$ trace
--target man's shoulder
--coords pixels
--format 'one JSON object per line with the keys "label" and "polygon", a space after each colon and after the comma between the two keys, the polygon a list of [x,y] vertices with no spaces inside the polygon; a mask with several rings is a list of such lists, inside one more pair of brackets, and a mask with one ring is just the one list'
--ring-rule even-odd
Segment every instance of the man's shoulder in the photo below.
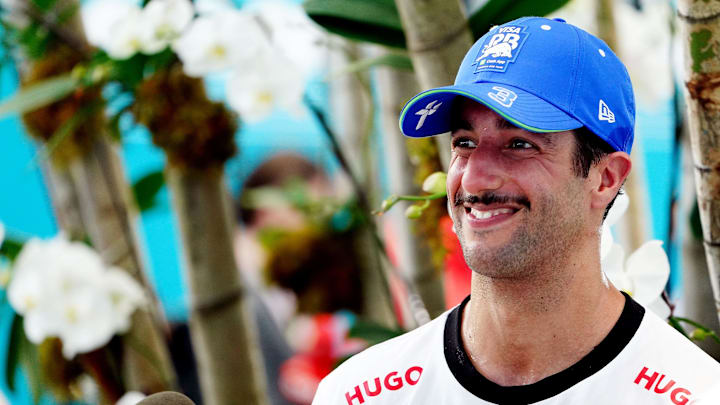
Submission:
{"label": "man's shoulder", "polygon": [[322,380],[315,397],[313,404],[335,403],[339,398],[350,403],[370,392],[387,390],[400,391],[402,387],[412,386],[417,384],[425,369],[430,365],[444,360],[443,353],[443,333],[447,317],[447,312],[430,322],[404,334],[370,347],[348,359]]}
{"label": "man's shoulder", "polygon": [[637,347],[651,357],[668,363],[680,366],[685,365],[696,370],[698,366],[703,366],[720,371],[720,364],[686,337],[681,334],[666,322],[651,311],[647,311],[637,335],[637,339],[636,346]]}
{"label": "man's shoulder", "polygon": [[[366,365],[381,361],[385,363],[390,361],[399,362],[407,360],[412,360],[417,357],[425,355],[431,350],[442,351],[441,340],[447,317],[447,313],[444,313],[433,320],[413,330],[396,337],[372,346],[355,355],[343,363],[335,370],[331,374],[339,374],[351,372],[356,369],[364,370]],[[433,347],[433,341],[440,344]]]}
{"label": "man's shoulder", "polygon": [[720,364],[710,356],[660,318],[650,311],[646,311],[643,321],[635,336],[625,352],[621,363],[627,370],[628,374],[625,378],[638,390],[659,396],[677,396],[686,395],[692,399],[696,394],[706,391],[720,380]]}

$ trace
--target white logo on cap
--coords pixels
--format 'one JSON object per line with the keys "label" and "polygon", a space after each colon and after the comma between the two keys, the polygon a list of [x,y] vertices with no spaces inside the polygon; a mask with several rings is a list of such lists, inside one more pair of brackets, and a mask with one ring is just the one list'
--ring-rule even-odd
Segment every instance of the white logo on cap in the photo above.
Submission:
{"label": "white logo on cap", "polygon": [[607,121],[610,123],[614,123],[615,121],[615,117],[614,113],[610,110],[606,103],[602,100],[600,100],[599,103],[599,112],[598,119],[601,121]]}
{"label": "white logo on cap", "polygon": [[509,108],[517,98],[517,94],[510,90],[499,86],[494,86],[491,88],[497,92],[495,93],[489,92],[488,96],[503,106]]}
{"label": "white logo on cap", "polygon": [[437,104],[438,100],[435,100],[429,103],[428,103],[426,107],[416,112],[415,115],[420,115],[419,121],[415,129],[417,130],[421,128],[425,121],[427,116],[432,115],[442,104],[442,102]]}
{"label": "white logo on cap", "polygon": [[474,60],[475,69],[474,73],[485,71],[505,72],[509,64],[515,62],[519,52],[529,34],[525,31],[525,27],[521,26],[500,26],[492,29],[492,35],[489,34],[480,48]]}

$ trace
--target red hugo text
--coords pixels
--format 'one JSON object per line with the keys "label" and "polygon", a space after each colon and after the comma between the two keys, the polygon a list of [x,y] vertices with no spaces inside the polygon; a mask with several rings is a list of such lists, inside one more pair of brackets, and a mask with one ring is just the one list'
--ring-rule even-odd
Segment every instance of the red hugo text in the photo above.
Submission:
{"label": "red hugo text", "polygon": [[692,394],[688,389],[677,386],[675,381],[669,378],[666,379],[666,375],[655,372],[650,372],[647,367],[643,367],[633,383],[643,386],[647,390],[659,394],[664,394],[668,393],[673,404],[680,405],[684,405],[688,403]]}
{"label": "red hugo text", "polygon": [[417,384],[423,371],[422,367],[414,366],[406,370],[403,376],[395,371],[391,372],[384,377],[381,384],[381,378],[377,377],[370,381],[364,381],[362,386],[355,386],[353,390],[345,394],[348,405],[354,405],[354,401],[357,401],[357,404],[363,404],[366,397],[374,397],[380,395],[384,386],[387,390],[394,391],[403,388],[405,384],[412,385]]}

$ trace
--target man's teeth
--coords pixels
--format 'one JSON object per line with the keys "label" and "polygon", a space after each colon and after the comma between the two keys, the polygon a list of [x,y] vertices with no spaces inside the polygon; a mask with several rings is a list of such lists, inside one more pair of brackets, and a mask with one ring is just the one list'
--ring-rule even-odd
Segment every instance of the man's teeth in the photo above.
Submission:
{"label": "man's teeth", "polygon": [[487,219],[497,215],[506,214],[512,214],[515,210],[508,208],[504,208],[486,211],[482,211],[471,207],[470,211],[473,216],[478,219]]}

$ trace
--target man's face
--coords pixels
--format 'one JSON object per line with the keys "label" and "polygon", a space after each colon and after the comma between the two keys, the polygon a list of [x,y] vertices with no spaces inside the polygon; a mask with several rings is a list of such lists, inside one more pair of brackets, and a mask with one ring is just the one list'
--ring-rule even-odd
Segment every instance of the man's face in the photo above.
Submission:
{"label": "man's face", "polygon": [[514,126],[481,104],[466,100],[461,103],[453,125],[452,140],[452,155],[447,182],[450,213],[468,265],[476,272],[487,276],[501,278],[520,278],[534,275],[537,270],[557,262],[578,245],[589,218],[588,191],[585,179],[577,177],[573,171],[574,137],[570,131],[544,134],[532,133]]}

